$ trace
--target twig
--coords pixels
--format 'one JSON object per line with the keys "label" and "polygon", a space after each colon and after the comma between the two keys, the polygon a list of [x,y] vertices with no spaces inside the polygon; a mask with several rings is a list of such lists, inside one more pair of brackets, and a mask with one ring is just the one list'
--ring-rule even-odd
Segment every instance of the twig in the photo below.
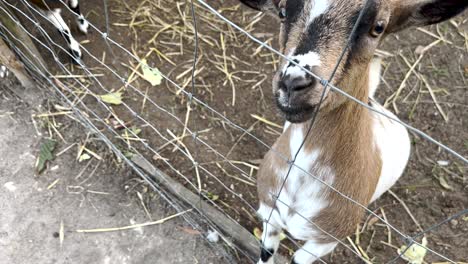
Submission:
{"label": "twig", "polygon": [[92,233],[105,232],[109,232],[125,230],[138,228],[148,226],[154,225],[161,224],[169,220],[184,214],[193,210],[191,209],[184,211],[162,219],[155,221],[138,224],[128,226],[109,228],[88,229],[80,229],[76,230],[76,232],[81,233]]}

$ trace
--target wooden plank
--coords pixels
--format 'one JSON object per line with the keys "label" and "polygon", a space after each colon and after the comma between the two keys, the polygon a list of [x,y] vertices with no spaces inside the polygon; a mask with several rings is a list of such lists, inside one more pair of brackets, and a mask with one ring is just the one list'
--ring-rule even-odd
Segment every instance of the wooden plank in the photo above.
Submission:
{"label": "wooden plank", "polygon": [[0,38],[0,65],[5,65],[12,74],[19,80],[23,87],[29,89],[34,87],[34,83],[31,79],[27,73],[25,68],[22,62],[20,62],[13,52],[10,49],[4,41]]}
{"label": "wooden plank", "polygon": [[32,63],[35,68],[31,70],[38,70],[42,72],[45,76],[47,71],[45,62],[36,47],[34,43],[30,37],[26,32],[18,23],[18,19],[7,5],[0,1],[0,24],[2,25],[0,29],[6,37],[7,41],[6,42],[10,47],[13,51],[18,50],[22,51],[24,58],[21,58],[25,64],[27,60]]}

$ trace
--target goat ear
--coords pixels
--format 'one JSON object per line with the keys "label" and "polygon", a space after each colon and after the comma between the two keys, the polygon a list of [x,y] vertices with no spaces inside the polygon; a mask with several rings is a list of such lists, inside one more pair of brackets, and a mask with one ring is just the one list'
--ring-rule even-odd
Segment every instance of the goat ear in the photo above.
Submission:
{"label": "goat ear", "polygon": [[260,11],[265,11],[270,9],[274,7],[275,6],[277,6],[280,0],[241,0],[239,1],[251,8]]}
{"label": "goat ear", "polygon": [[468,0],[394,0],[395,7],[387,30],[388,33],[396,32],[409,27],[418,26],[423,26],[438,23],[449,19],[463,12],[468,6]]}

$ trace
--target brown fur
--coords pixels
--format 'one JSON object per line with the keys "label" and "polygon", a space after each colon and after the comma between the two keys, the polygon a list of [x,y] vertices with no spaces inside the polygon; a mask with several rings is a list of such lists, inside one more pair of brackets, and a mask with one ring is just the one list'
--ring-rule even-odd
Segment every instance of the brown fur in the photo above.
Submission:
{"label": "brown fur", "polygon": [[[375,190],[380,174],[382,162],[379,157],[378,150],[373,147],[373,137],[371,129],[371,117],[369,112],[355,103],[348,101],[329,111],[320,111],[312,130],[304,145],[304,151],[309,152],[318,147],[322,152],[318,163],[333,168],[336,176],[333,185],[335,189],[363,205],[368,204]],[[333,191],[328,190],[324,194],[329,202],[329,206],[323,210],[311,221],[335,237],[342,239],[351,234],[363,216],[363,209],[357,205]],[[278,189],[282,183],[280,179],[271,175],[275,175],[275,168],[288,169],[288,164],[277,153],[269,152],[265,157],[260,169],[258,177],[258,191],[260,200],[273,208],[274,202],[269,194]],[[368,77],[359,74],[366,70],[365,65],[358,67],[354,67],[354,72],[350,73],[347,79],[347,88],[356,92],[354,96],[363,101],[367,101],[368,95],[367,87]],[[284,158],[291,159],[290,152],[290,128],[278,140],[272,148],[283,154]],[[320,242],[326,243],[335,241],[329,235],[323,234],[320,238]],[[301,124],[305,135],[310,122]],[[308,180],[315,180],[309,176]]]}

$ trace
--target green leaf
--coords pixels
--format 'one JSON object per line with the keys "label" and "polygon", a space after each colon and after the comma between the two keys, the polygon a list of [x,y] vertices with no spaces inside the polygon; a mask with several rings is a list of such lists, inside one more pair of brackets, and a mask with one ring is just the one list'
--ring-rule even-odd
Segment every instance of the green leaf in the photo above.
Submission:
{"label": "green leaf", "polygon": [[209,192],[206,192],[206,195],[210,200],[215,201],[219,199],[219,195],[214,194]]}
{"label": "green leaf", "polygon": [[36,170],[39,175],[44,169],[45,169],[47,161],[51,161],[55,158],[54,157],[53,151],[55,150],[57,142],[53,140],[49,139],[47,139],[41,144],[39,154],[36,163]]}
{"label": "green leaf", "polygon": [[103,95],[99,95],[98,97],[104,102],[109,104],[118,105],[122,104],[122,92],[115,92],[111,93]]}
{"label": "green leaf", "polygon": [[152,68],[147,65],[147,63],[146,59],[142,59],[141,61],[142,65],[143,78],[147,81],[153,86],[155,86],[161,84],[162,78],[162,76],[160,72],[157,68]]}

